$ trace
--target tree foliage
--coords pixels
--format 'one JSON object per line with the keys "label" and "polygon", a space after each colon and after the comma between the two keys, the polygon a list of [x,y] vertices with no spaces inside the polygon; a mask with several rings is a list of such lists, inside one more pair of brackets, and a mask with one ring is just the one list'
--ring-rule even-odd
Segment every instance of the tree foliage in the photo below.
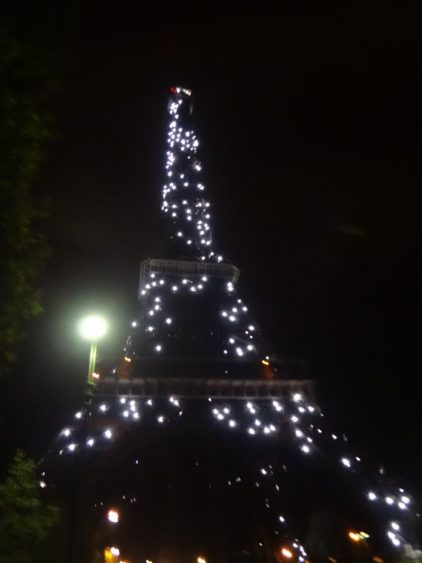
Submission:
{"label": "tree foliage", "polygon": [[0,28],[0,371],[14,362],[16,344],[24,335],[26,321],[41,312],[40,292],[37,285],[40,273],[48,253],[44,237],[40,231],[40,220],[43,214],[43,205],[36,198],[33,187],[42,160],[44,144],[49,135],[49,119],[45,104],[53,90],[54,82],[51,77],[51,72],[40,51],[15,38],[5,30]]}
{"label": "tree foliage", "polygon": [[47,505],[41,500],[40,488],[36,476],[35,463],[22,452],[18,451],[11,463],[6,478],[0,485],[0,563],[30,563],[36,560],[37,554],[49,537],[58,520],[58,511],[55,507]]}

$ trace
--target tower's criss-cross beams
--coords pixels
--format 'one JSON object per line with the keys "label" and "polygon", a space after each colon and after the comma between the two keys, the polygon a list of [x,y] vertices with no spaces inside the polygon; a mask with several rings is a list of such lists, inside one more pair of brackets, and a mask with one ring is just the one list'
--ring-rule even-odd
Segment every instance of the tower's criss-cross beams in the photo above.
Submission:
{"label": "tower's criss-cross beams", "polygon": [[[179,424],[194,403],[204,411],[214,428],[223,429],[237,439],[276,442],[287,435],[305,464],[311,456],[323,457],[354,477],[362,498],[377,511],[377,524],[391,547],[399,552],[405,548],[409,540],[414,512],[412,499],[404,489],[391,484],[382,472],[368,470],[361,457],[350,447],[346,435],[332,431],[314,397],[312,383],[303,377],[301,363],[277,362],[268,352],[258,326],[237,291],[239,270],[215,251],[212,223],[211,205],[205,196],[197,134],[190,126],[192,108],[190,89],[171,87],[168,107],[169,119],[165,170],[166,178],[162,190],[162,210],[166,218],[167,238],[164,256],[141,263],[139,295],[140,308],[138,317],[134,320],[120,360],[110,375],[103,375],[81,410],[75,413],[75,420],[61,431],[52,451],[65,458],[90,455],[116,445],[121,437],[140,425],[167,428]],[[307,559],[304,543],[297,538],[287,513],[283,508],[283,466],[251,459],[249,477],[258,494],[267,526],[267,541],[302,563]],[[225,484],[234,489],[243,485],[242,476],[234,475]],[[44,487],[48,485],[48,474],[41,478]]]}

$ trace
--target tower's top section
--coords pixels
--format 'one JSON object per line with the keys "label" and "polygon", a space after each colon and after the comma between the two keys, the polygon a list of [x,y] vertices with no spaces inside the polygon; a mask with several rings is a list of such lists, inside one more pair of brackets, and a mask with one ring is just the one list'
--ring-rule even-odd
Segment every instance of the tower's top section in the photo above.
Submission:
{"label": "tower's top section", "polygon": [[183,258],[191,260],[221,262],[223,258],[214,251],[211,221],[211,205],[205,196],[205,188],[202,178],[202,164],[199,157],[199,141],[194,130],[190,125],[192,110],[192,90],[180,87],[171,87],[168,106],[169,122],[168,128],[166,158],[166,176],[162,191],[162,209],[168,219],[169,228],[168,233],[173,253],[172,258]]}

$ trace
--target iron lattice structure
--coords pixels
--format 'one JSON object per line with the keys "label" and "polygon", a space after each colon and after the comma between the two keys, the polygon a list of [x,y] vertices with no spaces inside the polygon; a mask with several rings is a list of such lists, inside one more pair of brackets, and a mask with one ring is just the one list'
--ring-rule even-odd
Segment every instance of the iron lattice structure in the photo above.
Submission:
{"label": "iron lattice structure", "polygon": [[[206,200],[197,135],[190,125],[192,110],[190,90],[172,87],[168,106],[169,120],[165,171],[166,178],[162,191],[162,210],[165,216],[166,245],[162,256],[141,263],[139,293],[140,307],[119,361],[109,374],[103,374],[70,425],[63,428],[46,460],[42,486],[55,485],[72,492],[75,527],[68,560],[80,563],[93,559],[80,546],[119,544],[122,555],[133,563],[148,560],[161,563],[199,561],[200,553],[210,563],[261,561],[308,560],[308,547],[316,560],[346,554],[343,560],[354,560],[356,553],[346,533],[351,526],[358,531],[370,528],[370,535],[392,559],[408,546],[414,514],[411,497],[387,479],[384,472],[371,471],[341,433],[333,432],[315,400],[313,382],[308,379],[306,362],[279,361],[269,353],[259,327],[236,290],[240,271],[215,250],[210,201]],[[321,547],[324,525],[315,520],[321,508],[328,507],[338,515],[350,508],[352,516],[343,527],[336,523],[338,534],[324,553]],[[120,524],[110,531],[104,515],[111,506],[123,513]],[[84,536],[78,528],[89,514],[96,532],[78,544],[74,538]],[[332,490],[335,484],[346,498],[341,505]]]}

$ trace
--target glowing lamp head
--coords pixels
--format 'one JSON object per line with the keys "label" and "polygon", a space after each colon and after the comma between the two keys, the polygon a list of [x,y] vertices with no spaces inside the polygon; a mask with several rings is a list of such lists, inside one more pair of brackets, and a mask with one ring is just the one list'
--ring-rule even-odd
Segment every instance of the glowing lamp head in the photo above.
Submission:
{"label": "glowing lamp head", "polygon": [[82,337],[87,340],[92,341],[96,341],[103,337],[106,332],[107,328],[107,324],[105,320],[101,317],[97,315],[93,315],[86,317],[80,322],[79,327],[79,332]]}
{"label": "glowing lamp head", "polygon": [[284,546],[281,550],[281,555],[286,559],[290,559],[293,557],[293,553],[289,548],[285,547]]}
{"label": "glowing lamp head", "polygon": [[108,521],[114,524],[117,524],[119,521],[119,515],[118,511],[112,509],[108,511],[107,516]]}

